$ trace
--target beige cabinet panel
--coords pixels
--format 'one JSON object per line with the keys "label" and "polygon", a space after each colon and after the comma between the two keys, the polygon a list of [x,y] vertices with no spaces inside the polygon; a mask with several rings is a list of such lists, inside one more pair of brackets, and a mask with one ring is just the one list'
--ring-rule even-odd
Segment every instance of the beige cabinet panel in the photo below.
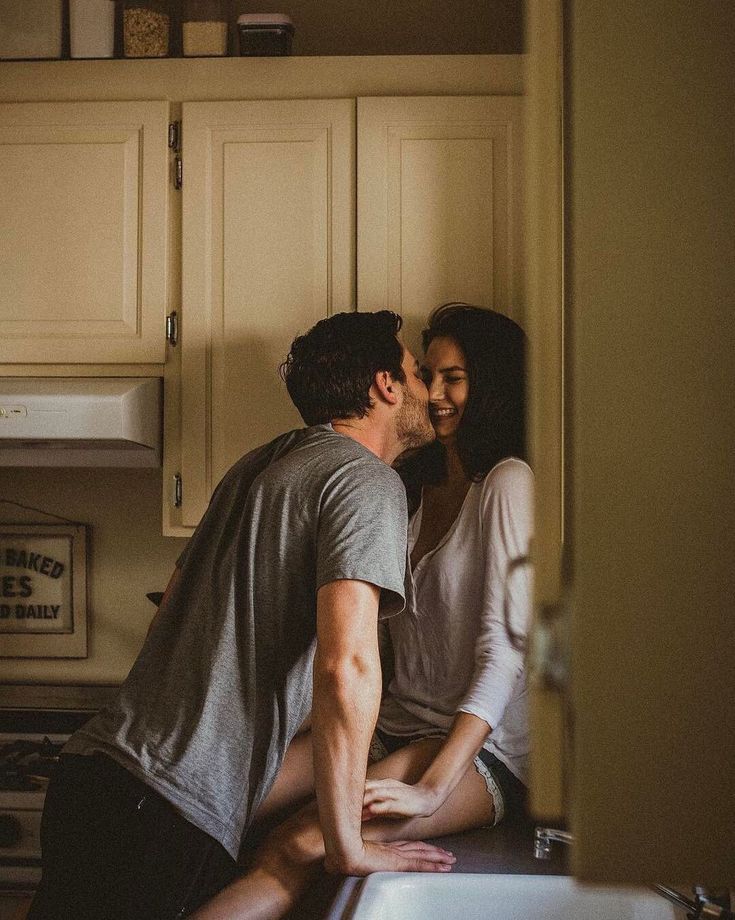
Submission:
{"label": "beige cabinet panel", "polygon": [[163,325],[166,306],[167,148],[168,102],[131,102],[119,103],[0,104],[0,361],[14,363],[161,362],[165,359]]}
{"label": "beige cabinet panel", "polygon": [[182,276],[181,464],[182,488],[181,525],[196,525],[218,480],[242,453],[301,423],[277,371],[294,336],[330,313],[353,308],[354,298],[354,100],[220,102],[183,104],[184,162]]}
{"label": "beige cabinet panel", "polygon": [[443,301],[462,300],[496,308],[518,319],[521,273],[522,98],[518,97],[422,97],[362,98],[358,100],[358,308],[368,310],[389,307],[404,315],[406,341],[416,348],[418,333],[430,309]]}

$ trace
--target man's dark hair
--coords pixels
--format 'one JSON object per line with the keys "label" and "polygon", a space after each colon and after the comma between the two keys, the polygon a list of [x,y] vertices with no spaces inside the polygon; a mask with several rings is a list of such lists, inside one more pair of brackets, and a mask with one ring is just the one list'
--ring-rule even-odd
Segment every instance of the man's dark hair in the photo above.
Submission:
{"label": "man's dark hair", "polygon": [[[525,413],[526,342],[525,333],[514,321],[495,311],[458,302],[443,304],[433,311],[422,334],[422,344],[425,352],[434,338],[448,337],[458,344],[464,354],[469,381],[468,399],[457,432],[457,450],[467,477],[473,481],[480,481],[501,460],[510,456],[527,460]],[[422,484],[437,483],[444,479],[446,467],[445,448],[437,441],[404,460],[399,470],[412,498]]]}
{"label": "man's dark hair", "polygon": [[374,312],[351,312],[339,313],[320,321],[310,330],[293,341],[289,355],[279,368],[293,402],[307,426],[327,423],[334,419],[363,418],[372,406],[369,391],[376,373],[387,370],[398,382],[405,382],[405,374],[402,368],[403,348],[396,338],[403,322],[400,316],[388,310]]}

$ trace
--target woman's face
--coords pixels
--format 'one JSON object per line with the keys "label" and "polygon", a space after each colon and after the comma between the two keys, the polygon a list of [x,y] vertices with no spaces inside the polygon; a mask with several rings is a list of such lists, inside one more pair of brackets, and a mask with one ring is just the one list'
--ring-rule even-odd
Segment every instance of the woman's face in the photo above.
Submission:
{"label": "woman's face", "polygon": [[436,337],[430,343],[421,366],[422,375],[429,392],[429,413],[438,440],[446,443],[454,440],[469,396],[469,378],[466,359],[462,350],[454,339],[447,337]]}

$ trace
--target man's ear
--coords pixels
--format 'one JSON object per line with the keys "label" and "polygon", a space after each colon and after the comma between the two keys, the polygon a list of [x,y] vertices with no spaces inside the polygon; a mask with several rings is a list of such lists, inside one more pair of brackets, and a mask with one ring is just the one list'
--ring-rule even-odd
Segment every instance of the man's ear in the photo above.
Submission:
{"label": "man's ear", "polygon": [[385,402],[391,404],[396,404],[399,400],[399,388],[393,376],[387,371],[380,371],[375,374],[373,385],[376,391],[376,395]]}

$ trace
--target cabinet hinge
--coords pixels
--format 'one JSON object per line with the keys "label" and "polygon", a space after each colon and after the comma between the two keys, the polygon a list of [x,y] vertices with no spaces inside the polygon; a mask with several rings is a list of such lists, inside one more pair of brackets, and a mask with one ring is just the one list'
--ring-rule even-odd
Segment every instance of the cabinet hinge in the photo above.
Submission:
{"label": "cabinet hinge", "polygon": [[174,172],[173,176],[174,188],[178,190],[182,189],[183,173],[183,169],[181,153],[181,125],[180,121],[174,121],[169,124],[168,135],[168,146],[174,153]]}
{"label": "cabinet hinge", "polygon": [[182,504],[183,493],[182,478],[180,474],[176,473],[173,478],[173,504],[175,508],[180,508]]}
{"label": "cabinet hinge", "polygon": [[178,319],[176,310],[166,316],[166,341],[172,346],[176,346],[178,339]]}
{"label": "cabinet hinge", "polygon": [[180,151],[180,121],[174,121],[168,125],[168,147],[176,152]]}

